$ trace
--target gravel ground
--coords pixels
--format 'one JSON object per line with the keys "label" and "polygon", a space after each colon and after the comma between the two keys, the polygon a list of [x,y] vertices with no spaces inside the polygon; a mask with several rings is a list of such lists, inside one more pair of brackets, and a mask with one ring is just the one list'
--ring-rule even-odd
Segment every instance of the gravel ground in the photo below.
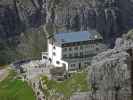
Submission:
{"label": "gravel ground", "polygon": [[4,80],[8,75],[8,71],[7,68],[5,69],[1,69],[0,72],[0,81]]}

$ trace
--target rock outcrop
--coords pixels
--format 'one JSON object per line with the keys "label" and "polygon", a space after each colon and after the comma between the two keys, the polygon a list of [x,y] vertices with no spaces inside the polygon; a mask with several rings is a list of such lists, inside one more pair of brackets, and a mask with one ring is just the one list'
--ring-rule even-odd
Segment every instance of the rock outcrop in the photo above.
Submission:
{"label": "rock outcrop", "polygon": [[61,30],[62,31],[71,31],[88,30],[89,28],[94,29],[98,31],[103,35],[107,42],[113,42],[115,38],[133,27],[133,23],[132,21],[133,17],[132,8],[133,10],[133,5],[132,0],[1,0],[0,3],[0,19],[2,19],[0,22],[0,37],[6,37],[14,35],[19,33],[25,30],[25,29],[34,28],[44,24],[50,21],[58,26]]}
{"label": "rock outcrop", "polygon": [[[132,89],[132,76],[133,64],[132,66],[133,58],[132,54],[133,52],[133,37],[132,39],[133,34],[132,31],[127,34],[129,35],[125,35],[121,38],[118,38],[116,41],[116,46],[112,49],[106,51],[97,55],[93,60],[90,68],[89,69],[90,81],[92,85],[92,98],[97,100],[101,100],[100,98],[101,96],[102,100],[133,100],[130,98],[133,92]],[[96,99],[97,98],[99,99]]]}
{"label": "rock outcrop", "polygon": [[6,38],[4,39],[18,35],[22,32],[26,31],[24,30],[29,30],[31,28],[35,28],[39,27],[39,26],[44,24],[46,15],[45,12],[47,11],[43,10],[42,5],[43,4],[42,1],[44,0],[36,0],[38,1],[34,0],[1,0],[0,3],[0,20],[1,18],[0,23],[0,38]]}

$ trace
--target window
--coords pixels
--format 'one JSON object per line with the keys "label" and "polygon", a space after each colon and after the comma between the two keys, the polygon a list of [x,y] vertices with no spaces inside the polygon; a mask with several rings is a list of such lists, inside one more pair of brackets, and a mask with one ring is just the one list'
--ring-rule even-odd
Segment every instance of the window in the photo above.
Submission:
{"label": "window", "polygon": [[90,48],[94,48],[94,45],[92,44],[90,44]]}
{"label": "window", "polygon": [[86,65],[88,65],[88,62],[83,63]]}
{"label": "window", "polygon": [[55,45],[53,48],[54,49],[56,49]]}
{"label": "window", "polygon": [[60,64],[60,62],[58,61],[56,61],[56,64]]}
{"label": "window", "polygon": [[75,47],[74,50],[78,50],[78,47]]}
{"label": "window", "polygon": [[49,58],[50,63],[53,61],[51,60],[53,59]]}
{"label": "window", "polygon": [[90,65],[90,62],[86,62],[84,63],[85,65],[86,66]]}
{"label": "window", "polygon": [[69,57],[72,57],[72,54],[69,54]]}
{"label": "window", "polygon": [[67,51],[67,48],[63,48],[63,51]]}
{"label": "window", "polygon": [[81,51],[83,48],[83,46],[80,46]]}
{"label": "window", "polygon": [[77,57],[78,55],[78,53],[74,53],[74,56]]}
{"label": "window", "polygon": [[70,46],[69,51],[72,51],[72,48]]}
{"label": "window", "polygon": [[88,47],[88,45],[85,45],[86,50]]}
{"label": "window", "polygon": [[94,48],[94,44],[92,44],[92,48]]}
{"label": "window", "polygon": [[43,59],[47,59],[47,57],[45,56],[43,56]]}
{"label": "window", "polygon": [[75,67],[75,64],[71,64],[71,67]]}
{"label": "window", "polygon": [[65,58],[68,56],[65,54],[62,56]]}
{"label": "window", "polygon": [[57,53],[53,52],[53,55],[56,56],[56,54]]}
{"label": "window", "polygon": [[80,56],[83,56],[83,52],[80,52]]}

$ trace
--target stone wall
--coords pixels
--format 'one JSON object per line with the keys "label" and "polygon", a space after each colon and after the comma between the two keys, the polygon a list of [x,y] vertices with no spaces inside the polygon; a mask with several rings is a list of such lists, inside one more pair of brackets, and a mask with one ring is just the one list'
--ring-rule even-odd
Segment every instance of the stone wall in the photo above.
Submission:
{"label": "stone wall", "polygon": [[[124,97],[126,98],[124,100],[133,100],[130,98],[132,94],[132,63],[133,56],[132,58],[133,46],[133,40],[128,38],[126,37],[128,36],[124,36],[121,38],[117,39],[115,48],[113,49],[111,49],[99,54],[95,57],[94,57],[90,68],[89,69],[89,77],[90,75],[89,82],[91,83],[92,87],[92,96],[93,100],[97,100],[96,97],[98,97],[95,95],[101,94],[99,95],[103,98],[101,99],[97,99],[100,100],[123,100]],[[113,99],[110,99],[111,97]],[[130,54],[129,52],[130,49]],[[108,97],[109,99],[107,99]]]}

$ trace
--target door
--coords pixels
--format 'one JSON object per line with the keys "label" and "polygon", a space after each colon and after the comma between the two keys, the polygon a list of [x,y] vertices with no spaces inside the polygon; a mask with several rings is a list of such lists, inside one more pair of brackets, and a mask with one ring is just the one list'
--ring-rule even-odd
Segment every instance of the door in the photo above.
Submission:
{"label": "door", "polygon": [[81,63],[79,63],[79,71],[81,68]]}

